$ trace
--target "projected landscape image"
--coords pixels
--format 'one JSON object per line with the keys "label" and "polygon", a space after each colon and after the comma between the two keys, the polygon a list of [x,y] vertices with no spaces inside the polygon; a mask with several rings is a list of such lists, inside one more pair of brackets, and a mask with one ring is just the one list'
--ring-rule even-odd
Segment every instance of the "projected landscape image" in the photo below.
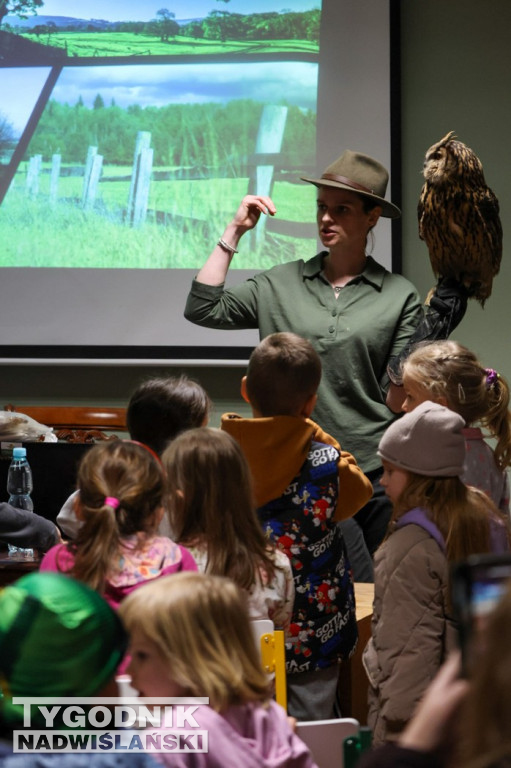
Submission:
{"label": "projected landscape image", "polygon": [[97,0],[72,4],[65,0],[19,0],[20,16],[8,14],[9,3],[0,3],[0,57],[3,62],[12,65],[29,55],[33,63],[80,57],[151,57],[239,53],[318,52],[320,6],[307,0],[289,0],[281,11],[272,0],[258,2],[238,0],[175,0],[168,9],[151,0],[101,2]]}
{"label": "projected landscape image", "polygon": [[[311,14],[319,19],[320,9],[314,0],[290,0],[282,12],[274,10],[275,2],[239,0],[193,0],[173,3],[171,13],[148,2],[80,2],[80,12],[97,28],[99,15],[109,14],[104,29],[63,28],[70,4],[59,0],[31,0],[38,13],[25,21],[54,19],[58,29],[39,33],[39,43],[33,26],[14,27],[10,16],[0,20],[0,45],[6,34],[50,48],[61,33],[66,41],[64,60],[30,67],[32,51],[22,66],[0,67],[3,88],[0,95],[0,267],[144,268],[198,268],[246,193],[271,194],[277,206],[277,217],[259,226],[252,237],[247,236],[233,266],[242,269],[259,269],[315,249],[314,197],[310,187],[299,179],[315,170],[318,65],[317,34],[306,54],[301,30]],[[200,57],[170,53],[162,60],[149,55],[120,62],[128,50],[124,37],[123,55],[112,52],[114,35],[147,35],[144,25],[164,21],[162,13],[181,29],[203,29],[196,42],[223,46],[222,56]],[[42,109],[34,115],[33,110],[50,71],[55,78]],[[189,45],[171,24],[175,34],[152,42],[159,45]],[[128,32],[110,26],[119,24],[143,25]],[[251,57],[240,56],[241,44],[246,53],[251,40]],[[72,47],[91,36],[80,52]]]}

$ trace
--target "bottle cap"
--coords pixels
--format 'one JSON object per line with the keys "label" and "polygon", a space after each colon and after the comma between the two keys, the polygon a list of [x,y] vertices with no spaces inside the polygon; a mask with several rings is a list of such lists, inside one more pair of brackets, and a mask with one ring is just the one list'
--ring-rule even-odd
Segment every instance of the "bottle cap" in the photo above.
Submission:
{"label": "bottle cap", "polygon": [[14,447],[12,453],[13,460],[14,459],[25,458],[26,456],[26,448],[24,447]]}

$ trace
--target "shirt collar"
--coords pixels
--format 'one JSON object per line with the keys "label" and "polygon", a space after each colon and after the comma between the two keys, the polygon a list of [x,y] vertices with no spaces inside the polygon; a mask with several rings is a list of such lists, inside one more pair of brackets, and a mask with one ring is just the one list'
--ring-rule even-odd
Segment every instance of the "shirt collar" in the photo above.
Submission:
{"label": "shirt collar", "polygon": [[[359,277],[354,279],[352,282],[356,282],[358,280],[362,280],[374,286],[377,290],[381,290],[386,270],[385,268],[374,260],[372,256],[367,256],[366,265],[364,270]],[[305,263],[303,271],[303,277],[309,279],[318,277],[322,270],[323,259],[327,255],[328,251],[322,251]]]}

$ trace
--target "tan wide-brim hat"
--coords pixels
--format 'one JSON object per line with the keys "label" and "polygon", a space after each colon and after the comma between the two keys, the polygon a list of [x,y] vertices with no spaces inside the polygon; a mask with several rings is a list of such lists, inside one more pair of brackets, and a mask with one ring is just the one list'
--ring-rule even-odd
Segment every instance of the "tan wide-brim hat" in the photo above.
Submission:
{"label": "tan wide-brim hat", "polygon": [[304,181],[309,182],[319,187],[330,187],[344,189],[355,192],[360,195],[373,200],[382,207],[382,217],[397,218],[401,215],[400,209],[385,198],[389,175],[384,166],[371,157],[354,151],[345,150],[338,159],[328,166],[320,178],[314,178],[300,177]]}

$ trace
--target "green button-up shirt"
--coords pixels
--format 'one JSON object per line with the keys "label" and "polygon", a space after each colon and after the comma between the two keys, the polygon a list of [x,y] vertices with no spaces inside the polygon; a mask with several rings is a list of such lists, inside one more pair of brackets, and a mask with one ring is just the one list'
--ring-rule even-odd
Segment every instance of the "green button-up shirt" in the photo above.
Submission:
{"label": "green button-up shirt", "polygon": [[212,328],[235,329],[258,328],[262,339],[273,332],[291,331],[310,340],[320,356],[323,370],[314,420],[341,443],[342,447],[352,453],[366,473],[380,465],[376,452],[379,440],[386,428],[395,418],[384,402],[389,381],[385,368],[390,358],[399,353],[411,336],[420,318],[420,299],[414,286],[401,275],[391,273],[368,256],[364,272],[343,287],[337,298],[331,286],[322,275],[322,262],[327,253],[323,252],[306,262],[302,260],[285,263],[257,275],[226,291],[223,286],[211,286],[194,281],[185,307],[185,318],[197,324]]}

